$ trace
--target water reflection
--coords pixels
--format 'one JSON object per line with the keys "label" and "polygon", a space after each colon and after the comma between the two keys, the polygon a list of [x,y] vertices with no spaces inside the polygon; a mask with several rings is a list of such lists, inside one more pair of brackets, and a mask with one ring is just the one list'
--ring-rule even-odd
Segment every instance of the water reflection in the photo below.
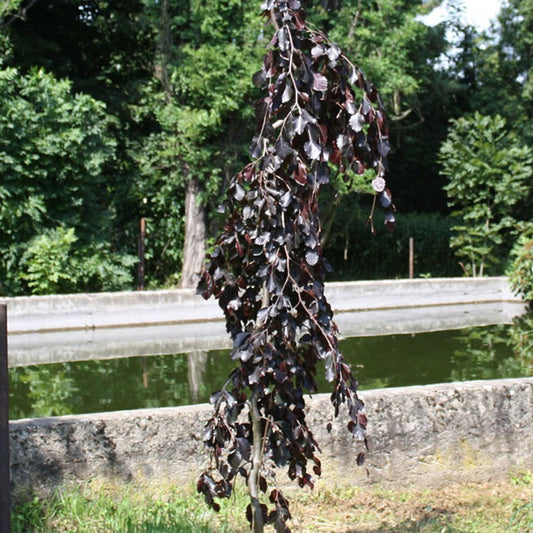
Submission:
{"label": "water reflection", "polygon": [[[533,315],[525,315],[516,319],[512,327],[497,325],[490,328],[475,328],[462,331],[457,338],[460,345],[453,353],[454,368],[451,374],[452,379],[458,381],[474,379],[509,378],[519,376],[531,376],[533,372]],[[511,350],[512,356],[508,356]]]}
{"label": "water reflection", "polygon": [[[210,351],[198,350],[185,354],[154,356],[142,356],[106,360],[59,363],[10,369],[10,419],[154,407],[176,406],[207,401],[211,393],[223,385],[234,364],[226,350]],[[513,325],[501,325],[428,333],[349,338],[341,341],[341,348],[347,360],[353,367],[363,389],[403,386],[466,380],[530,376],[533,357],[533,316],[529,315],[515,321]],[[330,386],[319,372],[318,381],[319,392],[329,392]]]}
{"label": "water reflection", "polygon": [[187,354],[188,368],[187,374],[189,387],[189,392],[191,403],[196,403],[205,397],[205,379],[208,357],[208,352],[204,350],[196,350]]}

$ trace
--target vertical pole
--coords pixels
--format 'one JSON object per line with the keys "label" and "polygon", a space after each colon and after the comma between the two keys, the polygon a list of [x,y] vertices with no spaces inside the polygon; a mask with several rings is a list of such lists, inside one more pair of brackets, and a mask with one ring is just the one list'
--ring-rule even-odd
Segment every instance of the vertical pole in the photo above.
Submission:
{"label": "vertical pole", "polygon": [[140,219],[140,231],[138,247],[138,260],[139,258],[138,267],[138,281],[137,290],[144,290],[145,264],[145,238],[146,222],[144,217]]}
{"label": "vertical pole", "polygon": [[1,303],[0,308],[0,532],[10,533],[10,472],[9,449],[9,410],[8,379],[7,326],[7,306]]}
{"label": "vertical pole", "polygon": [[414,238],[410,236],[409,241],[409,278],[412,279],[414,278]]}

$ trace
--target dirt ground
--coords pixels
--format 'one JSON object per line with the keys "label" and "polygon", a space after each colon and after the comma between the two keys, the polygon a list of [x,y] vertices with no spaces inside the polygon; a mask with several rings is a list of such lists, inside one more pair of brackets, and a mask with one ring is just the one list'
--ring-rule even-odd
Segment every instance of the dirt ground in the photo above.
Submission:
{"label": "dirt ground", "polygon": [[291,509],[293,516],[292,532],[306,532],[356,533],[447,532],[479,533],[504,532],[533,532],[533,475],[527,473],[494,483],[455,485],[439,489],[392,491],[376,489],[356,489],[320,490],[298,497],[295,493],[291,500]]}

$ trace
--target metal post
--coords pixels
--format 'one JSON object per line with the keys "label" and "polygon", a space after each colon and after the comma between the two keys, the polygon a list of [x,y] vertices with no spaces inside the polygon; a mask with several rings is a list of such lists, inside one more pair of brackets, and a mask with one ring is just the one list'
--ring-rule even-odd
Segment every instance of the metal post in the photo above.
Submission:
{"label": "metal post", "polygon": [[145,237],[146,223],[145,218],[140,218],[140,230],[138,250],[138,256],[139,260],[138,267],[138,281],[137,290],[144,290],[145,264]]}
{"label": "metal post", "polygon": [[10,533],[10,472],[9,449],[9,416],[8,373],[7,332],[7,306],[1,303],[0,308],[0,532],[5,533]]}
{"label": "metal post", "polygon": [[414,238],[410,236],[409,241],[409,278],[412,279],[414,278]]}

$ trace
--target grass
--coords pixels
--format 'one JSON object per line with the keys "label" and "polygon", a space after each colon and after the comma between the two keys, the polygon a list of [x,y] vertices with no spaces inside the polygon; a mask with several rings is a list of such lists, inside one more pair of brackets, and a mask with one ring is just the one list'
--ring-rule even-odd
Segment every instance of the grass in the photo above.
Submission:
{"label": "grass", "polygon": [[[291,513],[295,516],[290,529],[295,533],[394,533],[420,532],[429,533],[470,533],[533,532],[533,473],[516,471],[508,479],[490,483],[448,486],[442,489],[425,489],[386,490],[378,488],[320,488],[314,491],[290,490]],[[28,498],[15,506],[12,515],[12,533],[237,533],[249,531],[244,514],[247,503],[243,488],[229,501],[222,502],[221,512],[217,514],[208,509],[192,487],[162,487],[143,490],[92,483],[82,487],[63,489],[49,499]]]}

